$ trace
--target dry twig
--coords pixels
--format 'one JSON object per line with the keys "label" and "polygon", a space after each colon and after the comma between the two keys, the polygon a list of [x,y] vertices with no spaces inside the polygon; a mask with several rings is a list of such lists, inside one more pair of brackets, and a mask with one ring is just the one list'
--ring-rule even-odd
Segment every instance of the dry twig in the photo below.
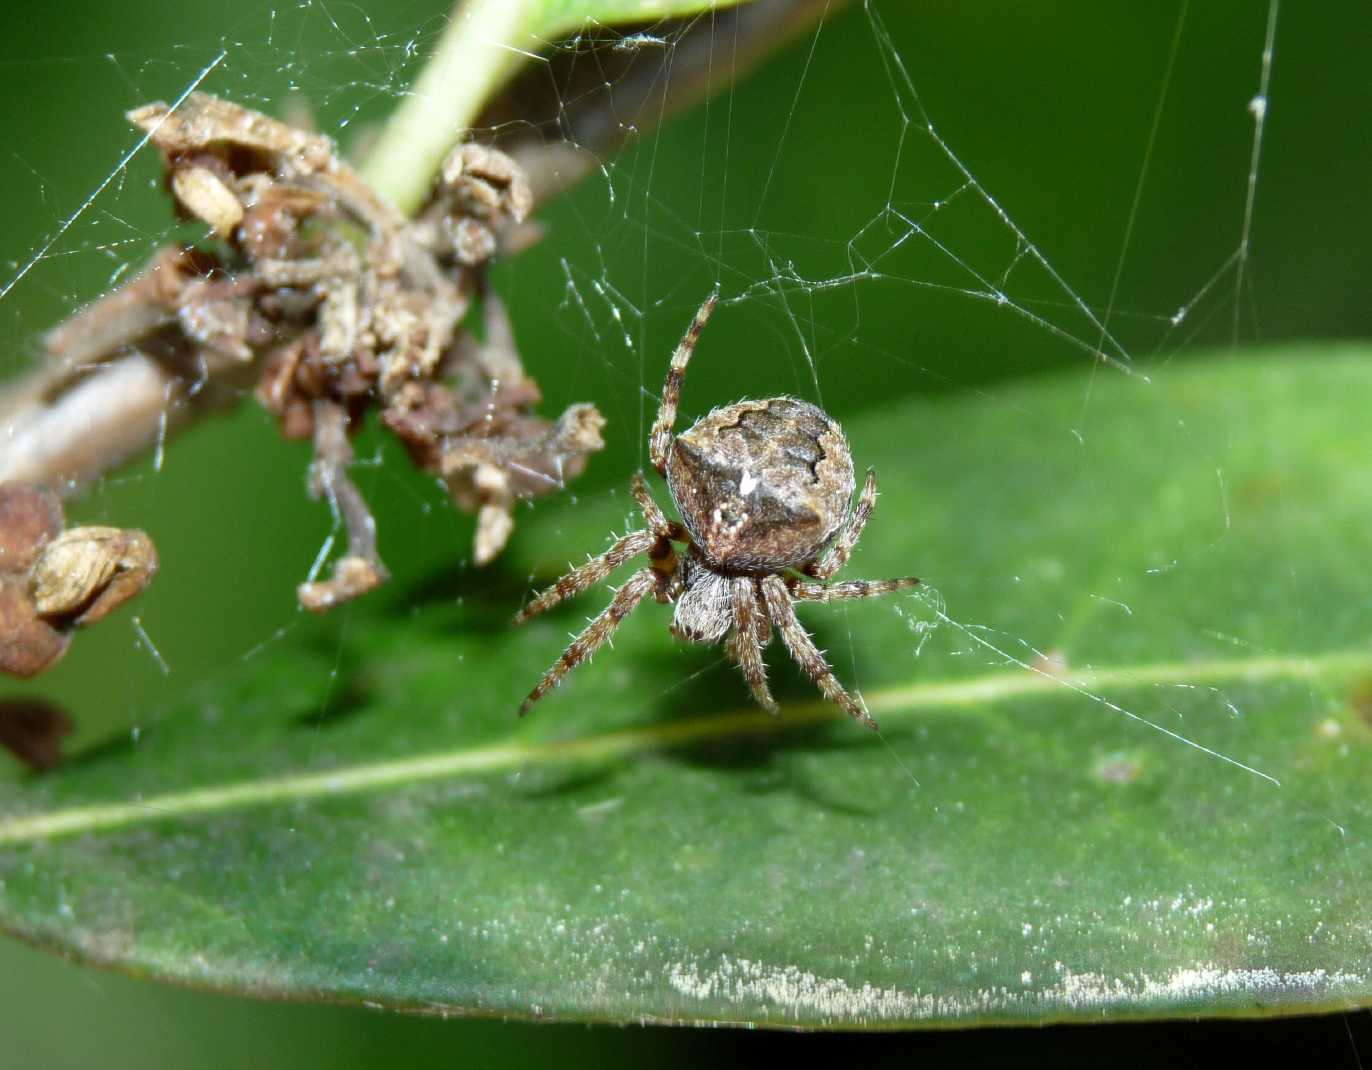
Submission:
{"label": "dry twig", "polygon": [[[205,222],[223,244],[221,251],[174,247],[161,250],[143,274],[50,333],[47,390],[60,390],[131,358],[164,370],[166,407],[255,377],[258,399],[279,418],[285,435],[315,439],[314,493],[325,496],[348,533],[349,547],[329,580],[302,584],[298,595],[304,608],[320,612],[375,587],[386,578],[371,514],[346,472],[353,455],[348,439],[373,405],[420,466],[446,480],[458,505],[479,513],[475,557],[483,563],[499,552],[509,535],[514,501],[562,486],[601,445],[602,420],[592,406],[574,406],[554,424],[531,413],[539,391],[523,370],[496,298],[484,291],[484,270],[506,232],[524,222],[532,201],[519,169],[501,152],[471,143],[450,155],[431,205],[412,223],[403,219],[337,158],[331,142],[217,98],[193,93],[176,111],[155,103],[129,115],[165,156],[169,186],[182,213]],[[481,298],[495,348],[478,345],[460,327],[475,299]],[[85,464],[50,477],[81,478]]]}
{"label": "dry twig", "polygon": [[[672,50],[616,51],[607,40],[601,63],[572,67],[558,54],[497,97],[478,122],[498,132],[502,151],[468,142],[448,156],[432,200],[416,219],[408,222],[339,159],[330,140],[203,94],[193,94],[174,111],[155,103],[129,115],[167,159],[169,189],[182,213],[206,223],[218,249],[164,248],[138,277],[58,327],[47,338],[50,362],[0,393],[0,479],[52,485],[69,494],[148,450],[205,413],[234,403],[252,386],[289,436],[316,439],[314,484],[347,529],[350,548],[330,579],[299,589],[306,608],[325,609],[383,581],[373,521],[346,472],[352,454],[347,439],[368,407],[376,406],[418,465],[444,479],[457,506],[478,513],[475,560],[489,562],[510,536],[513,502],[563,485],[599,447],[603,420],[591,405],[572,406],[553,424],[533,414],[539,390],[518,359],[504,311],[483,283],[489,257],[528,240],[519,227],[535,204],[576,183],[633,130],[640,133],[714,89],[710,75],[734,77],[843,0],[759,0],[671,29]],[[481,301],[488,343],[481,347],[460,327],[474,299]],[[589,68],[598,72],[600,92],[568,93],[568,79]]]}

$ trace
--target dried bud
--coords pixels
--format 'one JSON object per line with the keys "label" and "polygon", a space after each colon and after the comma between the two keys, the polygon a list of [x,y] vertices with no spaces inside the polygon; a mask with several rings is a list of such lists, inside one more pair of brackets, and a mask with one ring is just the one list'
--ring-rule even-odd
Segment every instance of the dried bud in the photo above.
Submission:
{"label": "dried bud", "polygon": [[145,533],[108,527],[79,527],[65,532],[49,543],[30,572],[30,588],[36,612],[41,617],[81,624],[93,624],[141,591],[155,575],[158,562],[153,542]]}
{"label": "dried bud", "polygon": [[339,559],[335,566],[330,580],[300,584],[297,589],[298,599],[302,607],[311,612],[322,613],[341,603],[357,597],[377,587],[389,577],[377,562],[369,561],[359,556],[349,556]]}
{"label": "dried bud", "polygon": [[59,499],[51,492],[20,483],[0,485],[0,671],[22,677],[34,676],[57,662],[66,651],[72,626],[92,624],[145,588],[157,570],[157,555],[151,539],[143,532],[106,527],[84,527],[62,532],[63,516]]}
{"label": "dried bud", "polygon": [[68,640],[66,633],[37,616],[28,589],[28,570],[62,529],[63,518],[60,500],[50,491],[22,483],[0,484],[0,671],[22,677],[35,676],[57,661],[65,651]]}
{"label": "dried bud", "polygon": [[353,357],[356,349],[361,316],[357,286],[341,280],[322,286],[323,296],[319,314],[319,349],[321,358],[328,364],[340,364]]}
{"label": "dried bud", "polygon": [[[495,227],[521,223],[533,208],[532,192],[522,171],[514,160],[504,153],[491,147],[469,142],[456,147],[445,161],[442,172],[442,183],[451,193],[454,217],[488,221]],[[466,250],[468,257],[475,251],[468,233],[468,244],[457,243],[459,251]],[[463,236],[459,229],[456,236]]]}
{"label": "dried bud", "polygon": [[274,170],[290,174],[308,174],[329,168],[335,159],[333,144],[325,137],[296,129],[286,124],[204,93],[194,91],[178,102],[175,110],[162,102],[156,102],[127,112],[129,121],[147,133],[150,140],[171,158],[216,144],[241,150],[238,155],[269,160]]}
{"label": "dried bud", "polygon": [[236,296],[217,296],[224,288],[216,289],[214,283],[198,281],[186,288],[178,315],[179,322],[186,335],[217,353],[225,355],[235,362],[246,363],[252,359],[254,350],[246,343],[251,324],[251,303],[249,298]]}
{"label": "dried bud", "polygon": [[480,220],[470,217],[461,217],[451,221],[447,229],[447,235],[457,261],[463,265],[474,266],[491,259],[497,251],[497,239],[489,226]]}
{"label": "dried bud", "polygon": [[70,734],[74,726],[71,717],[60,707],[42,698],[23,698],[0,701],[0,744],[21,762],[35,772],[42,772],[57,766],[62,761],[61,746],[63,737]]}
{"label": "dried bud", "polygon": [[60,501],[54,493],[23,483],[13,482],[0,485],[0,573],[18,573],[28,569],[36,559],[46,543],[62,531],[63,517]]}
{"label": "dried bud", "polygon": [[555,434],[555,442],[564,453],[585,453],[596,452],[604,448],[603,430],[607,422],[592,403],[578,403],[568,407],[558,419]]}
{"label": "dried bud", "polygon": [[174,170],[171,181],[173,192],[180,203],[189,213],[207,223],[218,238],[227,239],[243,219],[244,211],[239,199],[225,183],[210,169],[202,166],[193,166]]}
{"label": "dried bud", "polygon": [[513,518],[508,504],[487,503],[480,506],[474,542],[474,560],[477,565],[484,566],[494,559],[506,545],[513,530]]}
{"label": "dried bud", "polygon": [[39,674],[57,662],[65,652],[69,641],[69,632],[58,628],[37,616],[23,579],[12,576],[0,576],[0,670],[10,675],[26,678]]}

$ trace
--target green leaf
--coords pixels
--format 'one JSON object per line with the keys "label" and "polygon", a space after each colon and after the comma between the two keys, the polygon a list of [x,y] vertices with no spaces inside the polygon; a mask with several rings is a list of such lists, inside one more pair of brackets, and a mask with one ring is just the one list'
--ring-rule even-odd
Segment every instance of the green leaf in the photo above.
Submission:
{"label": "green leaf", "polygon": [[876,466],[884,495],[848,574],[925,576],[926,590],[889,600],[803,608],[843,679],[862,688],[882,734],[833,715],[774,644],[771,673],[786,710],[778,719],[748,708],[745,688],[717,649],[680,645],[666,634],[667,609],[647,603],[608,650],[520,721],[513,710],[575,626],[607,599],[603,590],[519,631],[507,626],[532,570],[542,581],[631,522],[629,495],[543,508],[522,523],[507,571],[460,571],[269,646],[141,734],[80,757],[56,773],[0,789],[0,919],[8,930],[68,955],[154,977],[272,997],[358,1001],[432,1012],[847,1027],[1299,1012],[1369,1003],[1372,849],[1368,531],[1371,367],[1367,352],[1319,350],[1167,368],[1152,381],[1104,373],[869,411],[848,427],[858,462]]}
{"label": "green leaf", "polygon": [[362,172],[378,193],[390,200],[407,215],[417,210],[429,193],[442,160],[467,129],[491,94],[526,60],[558,38],[583,29],[684,17],[735,6],[742,0],[466,0],[454,8],[454,14],[419,78],[388,120],[362,166]]}
{"label": "green leaf", "polygon": [[736,6],[748,0],[533,0],[540,32],[550,37],[564,35],[574,31],[631,23],[638,24],[650,23],[657,20],[676,19],[699,15],[708,18],[712,12]]}

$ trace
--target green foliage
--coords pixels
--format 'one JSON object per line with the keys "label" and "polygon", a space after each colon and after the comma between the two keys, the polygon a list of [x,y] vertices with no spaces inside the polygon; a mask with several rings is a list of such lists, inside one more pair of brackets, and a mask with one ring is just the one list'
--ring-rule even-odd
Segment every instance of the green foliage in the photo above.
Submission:
{"label": "green foliage", "polygon": [[875,466],[884,493],[849,575],[922,574],[928,589],[882,602],[802,609],[844,679],[864,690],[882,735],[833,716],[774,644],[770,663],[785,715],[759,714],[719,651],[674,643],[662,607],[645,605],[608,650],[520,722],[513,710],[574,629],[609,597],[603,589],[521,631],[506,626],[532,571],[544,580],[633,521],[628,495],[545,506],[523,522],[510,558],[494,571],[457,570],[380,596],[343,631],[301,629],[200,690],[133,741],[88,753],[55,774],[0,786],[0,921],[29,940],[138,974],[274,997],[372,1002],[401,1008],[626,1021],[649,1019],[846,1027],[1287,1012],[1355,1005],[1372,998],[1366,959],[1372,761],[1365,705],[1372,674],[1367,628],[1368,401],[1372,375],[1366,352],[1307,349],[1165,370],[1148,383],[1113,373],[1046,379],[997,393],[873,408],[848,423],[857,463]]}
{"label": "green foliage", "polygon": [[735,6],[744,0],[617,0],[544,0],[533,4],[539,34],[551,40],[578,30],[628,23],[647,23],[653,20],[683,18]]}
{"label": "green foliage", "polygon": [[735,0],[718,5],[712,3],[648,0],[474,0],[459,6],[406,97],[394,111],[362,165],[362,173],[376,191],[408,216],[416,212],[428,197],[441,162],[493,94],[525,63],[527,56],[573,31],[629,21],[644,22],[700,14],[715,6],[730,7]]}

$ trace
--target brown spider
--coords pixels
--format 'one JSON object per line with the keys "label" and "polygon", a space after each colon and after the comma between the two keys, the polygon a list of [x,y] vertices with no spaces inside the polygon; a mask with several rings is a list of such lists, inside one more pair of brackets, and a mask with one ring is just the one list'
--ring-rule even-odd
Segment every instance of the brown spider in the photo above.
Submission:
{"label": "brown spider", "polygon": [[[619,588],[609,606],[576,638],[523,702],[521,715],[610,638],[624,618],[650,593],[661,603],[675,603],[672,634],[693,642],[726,642],[726,650],[740,668],[757,703],[773,713],[779,709],[768,688],[762,652],[776,626],[789,652],[828,698],[866,726],[877,727],[862,703],[844,689],[794,613],[793,601],[830,601],[877,596],[919,583],[915,578],[823,584],[844,565],[873,511],[877,494],[874,472],[869,468],[857,508],[849,511],[855,479],[849,447],[841,427],[817,406],[788,396],[739,402],[713,411],[680,435],[672,436],[684,374],[700,334],[717,302],[713,294],[701,307],[673,355],[649,443],[651,464],[664,476],[682,522],[669,521],[652,498],[641,471],[633,476],[632,491],[647,526],[618,539],[607,551],[564,576],[525,607],[514,620],[519,624],[599,582],[631,557],[646,552],[650,562]],[[686,545],[680,557],[672,543]]]}

